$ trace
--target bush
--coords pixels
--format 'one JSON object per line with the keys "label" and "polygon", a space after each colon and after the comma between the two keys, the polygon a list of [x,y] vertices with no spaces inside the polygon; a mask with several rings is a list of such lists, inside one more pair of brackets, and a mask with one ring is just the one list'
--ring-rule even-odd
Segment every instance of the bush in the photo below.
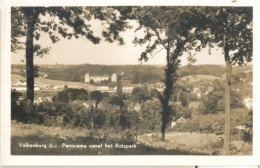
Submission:
{"label": "bush", "polygon": [[24,110],[22,110],[20,104],[22,103],[21,101],[19,102],[18,100],[20,96],[21,98],[22,94],[21,92],[17,92],[16,90],[12,91],[11,92],[11,118],[12,120],[23,121],[24,119]]}
{"label": "bush", "polygon": [[178,131],[189,132],[193,133],[191,132],[195,132],[199,130],[199,124],[196,120],[188,119],[184,122],[177,122],[175,126],[174,125],[173,130]]}
{"label": "bush", "polygon": [[211,133],[219,134],[223,134],[224,119],[223,114],[216,114],[218,115],[212,114],[208,114],[210,115],[201,115],[194,119],[188,119],[184,122],[177,123],[173,128],[173,130],[179,131],[192,132]]}

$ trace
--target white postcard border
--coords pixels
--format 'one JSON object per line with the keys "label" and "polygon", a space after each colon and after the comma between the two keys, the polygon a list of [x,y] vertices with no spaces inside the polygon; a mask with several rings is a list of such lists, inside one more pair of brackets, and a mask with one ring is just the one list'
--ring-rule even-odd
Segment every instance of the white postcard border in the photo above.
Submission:
{"label": "white postcard border", "polygon": [[[4,1],[2,12],[3,10],[3,22],[2,37],[1,72],[1,160],[3,165],[11,165],[15,166],[22,165],[57,165],[101,165],[133,165],[159,165],[163,166],[172,165],[213,165],[218,166],[238,165],[243,166],[260,164],[260,140],[259,136],[260,130],[260,125],[259,102],[260,102],[259,95],[259,78],[256,72],[260,72],[257,63],[260,63],[258,57],[260,55],[257,47],[259,43],[259,29],[260,31],[259,23],[256,19],[259,14],[260,9],[256,4],[257,0],[239,0],[235,3],[232,3],[232,0],[227,1],[225,0],[207,0],[209,1],[201,0],[196,1],[192,0],[172,1],[168,0],[164,1],[150,0],[136,0],[125,2],[127,1],[114,0],[108,1],[102,0],[97,2],[93,1],[74,0],[74,1],[67,0],[61,1],[43,0],[45,1],[33,0],[25,0],[21,1],[17,0]],[[10,124],[11,119],[10,116],[10,84],[11,79],[10,75],[11,69],[11,55],[10,32],[10,7],[13,6],[62,6],[95,6],[99,5],[104,6],[111,6],[118,5],[116,6],[135,5],[184,5],[217,6],[254,6],[254,63],[254,117],[253,115],[254,123],[253,156],[171,156],[167,155],[145,156],[10,156],[10,139],[11,135]]]}

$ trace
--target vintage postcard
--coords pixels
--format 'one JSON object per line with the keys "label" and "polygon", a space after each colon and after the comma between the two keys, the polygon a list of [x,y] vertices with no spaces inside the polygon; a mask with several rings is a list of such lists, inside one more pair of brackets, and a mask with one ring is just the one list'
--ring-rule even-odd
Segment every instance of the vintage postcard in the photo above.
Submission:
{"label": "vintage postcard", "polygon": [[5,165],[155,165],[259,165],[259,115],[255,111],[257,107],[257,78],[252,78],[257,65],[256,52],[257,34],[255,1],[230,0],[217,2],[185,1],[181,3],[172,1],[160,2],[133,1],[128,3],[117,1],[105,2],[77,1],[73,2],[31,1],[5,1],[2,8],[1,71],[1,159]]}

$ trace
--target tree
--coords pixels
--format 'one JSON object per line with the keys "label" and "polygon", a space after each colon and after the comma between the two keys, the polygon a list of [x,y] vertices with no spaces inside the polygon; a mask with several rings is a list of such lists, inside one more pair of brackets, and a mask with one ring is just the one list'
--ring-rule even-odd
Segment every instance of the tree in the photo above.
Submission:
{"label": "tree", "polygon": [[149,99],[149,95],[148,88],[146,87],[135,87],[132,91],[132,95],[133,101],[134,103],[138,102],[139,104],[143,104],[145,101]]}
{"label": "tree", "polygon": [[111,100],[110,99],[110,104],[119,106],[121,110],[123,107],[124,106],[125,106],[124,102],[122,98],[122,97],[117,96],[113,96]]}
{"label": "tree", "polygon": [[196,53],[194,54],[193,55],[190,51],[188,54],[189,54],[187,58],[188,64],[188,66],[190,66],[194,64],[197,60],[195,57]]}
{"label": "tree", "polygon": [[[165,77],[164,82],[166,87],[165,88],[163,94],[160,99],[162,106],[162,126],[161,130],[162,134],[162,139],[165,140],[165,131],[166,127],[170,120],[170,114],[169,101],[171,96],[174,89],[174,85],[177,79],[177,74],[176,72],[179,66],[180,62],[179,57],[186,51],[190,50],[195,47],[198,41],[201,37],[200,35],[206,27],[204,27],[204,20],[202,16],[203,11],[198,8],[192,7],[142,7],[134,10],[136,19],[140,26],[136,30],[143,31],[144,36],[140,38],[134,38],[134,44],[138,45],[142,45],[147,44],[145,51],[141,55],[139,61],[148,61],[149,57],[163,50],[166,52],[166,58]],[[201,41],[200,46],[204,46],[204,41]]]}
{"label": "tree", "polygon": [[122,73],[118,75],[117,76],[117,88],[116,92],[119,97],[122,98],[123,94],[122,85],[123,73]]}
{"label": "tree", "polygon": [[252,30],[252,7],[218,7],[216,8],[208,8],[209,23],[209,27],[211,35],[209,38],[211,47],[213,46],[212,43],[214,43],[219,47],[223,49],[225,64],[226,62],[226,70],[225,93],[225,134],[223,152],[224,156],[229,154],[230,134],[230,91],[231,81],[232,65],[237,64],[241,66],[247,63],[252,61],[252,49],[253,45]]}
{"label": "tree", "polygon": [[92,91],[90,95],[90,98],[96,100],[96,108],[98,108],[98,105],[101,100],[102,100],[103,96],[101,92],[99,91]]}
{"label": "tree", "polygon": [[[94,44],[98,44],[100,41],[100,37],[94,36],[93,32],[90,27],[89,21],[94,18],[104,22],[107,27],[103,34],[106,38],[107,41],[112,42],[118,40],[120,44],[123,44],[123,39],[119,36],[118,31],[122,31],[121,30],[126,27],[115,27],[113,22],[118,19],[116,14],[113,8],[99,7],[12,7],[11,12],[11,38],[12,46],[11,44],[12,53],[24,48],[26,49],[26,70],[27,92],[27,99],[32,103],[34,100],[34,79],[35,77],[34,68],[35,70],[33,61],[35,56],[39,56],[41,57],[48,52],[50,48],[43,48],[39,45],[35,44],[35,40],[39,40],[42,31],[48,34],[53,43],[59,41],[61,37],[69,39],[73,38],[78,38],[82,36],[88,39]],[[25,36],[26,38],[25,47],[24,47],[24,43],[20,42],[20,38]]]}
{"label": "tree", "polygon": [[158,129],[160,125],[161,121],[160,116],[162,109],[162,107],[160,101],[158,99],[155,99],[151,100],[147,100],[144,104],[142,110],[142,128],[152,130]]}

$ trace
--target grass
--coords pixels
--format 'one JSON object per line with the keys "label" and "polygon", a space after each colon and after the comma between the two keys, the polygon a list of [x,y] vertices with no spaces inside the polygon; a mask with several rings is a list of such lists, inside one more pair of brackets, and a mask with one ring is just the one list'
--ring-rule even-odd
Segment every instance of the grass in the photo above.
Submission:
{"label": "grass", "polygon": [[[100,130],[89,130],[85,128],[72,128],[50,127],[33,124],[25,124],[12,121],[11,134],[11,154],[14,155],[222,155],[223,140],[221,137],[214,134],[207,134],[180,132],[167,132],[165,141],[160,140],[160,134],[156,133],[139,135],[136,141],[123,137],[125,132],[112,130],[113,129],[108,130],[108,136],[104,137],[104,131]],[[230,151],[232,155],[252,155],[252,144],[248,144],[241,141],[231,141]],[[45,144],[47,148],[37,148],[19,147],[20,143],[36,144]],[[130,145],[134,145],[137,147],[128,149],[120,148],[115,148],[115,143],[119,144]],[[63,143],[70,145],[86,145],[86,148],[68,148],[62,147]],[[90,145],[99,145],[102,144],[102,148],[90,148]],[[49,148],[50,144],[58,146],[55,148]],[[105,144],[114,146],[111,148],[106,148]]]}
{"label": "grass", "polygon": [[157,137],[161,136],[158,133],[141,135],[139,138],[139,142],[143,143],[150,146],[161,147],[163,147],[167,149],[180,149],[185,151],[187,150],[191,152],[203,153],[206,154],[211,155],[220,154],[222,147],[218,148],[213,148],[212,144],[216,144],[221,141],[220,137],[214,134],[203,134],[197,133],[177,132],[167,132],[166,135],[166,141],[162,141]]}
{"label": "grass", "polygon": [[[137,141],[137,142],[130,140],[123,140],[119,138],[120,133],[114,133],[113,137],[115,138],[106,139],[102,137],[93,136],[93,130],[88,130],[83,128],[77,129],[68,128],[50,127],[43,126],[32,124],[25,124],[19,123],[12,121],[12,126],[11,130],[12,134],[11,139],[11,154],[14,155],[201,155],[205,153],[203,153],[186,151],[181,149],[166,148],[161,146],[150,146],[141,142]],[[35,148],[21,147],[18,145],[22,143],[26,143],[33,144],[37,143],[39,145],[44,144],[48,147],[44,148]],[[78,149],[72,148],[66,148],[62,147],[62,143],[71,144],[82,144],[87,145],[87,148],[82,148]],[[121,148],[115,148],[116,143],[120,144],[129,145],[136,145],[136,148],[131,148],[127,149]],[[102,148],[89,148],[89,145],[97,145],[102,143]],[[104,148],[105,143],[108,144],[112,144],[114,148]],[[57,148],[49,148],[49,144],[57,144]],[[98,131],[95,133],[98,134]]]}

